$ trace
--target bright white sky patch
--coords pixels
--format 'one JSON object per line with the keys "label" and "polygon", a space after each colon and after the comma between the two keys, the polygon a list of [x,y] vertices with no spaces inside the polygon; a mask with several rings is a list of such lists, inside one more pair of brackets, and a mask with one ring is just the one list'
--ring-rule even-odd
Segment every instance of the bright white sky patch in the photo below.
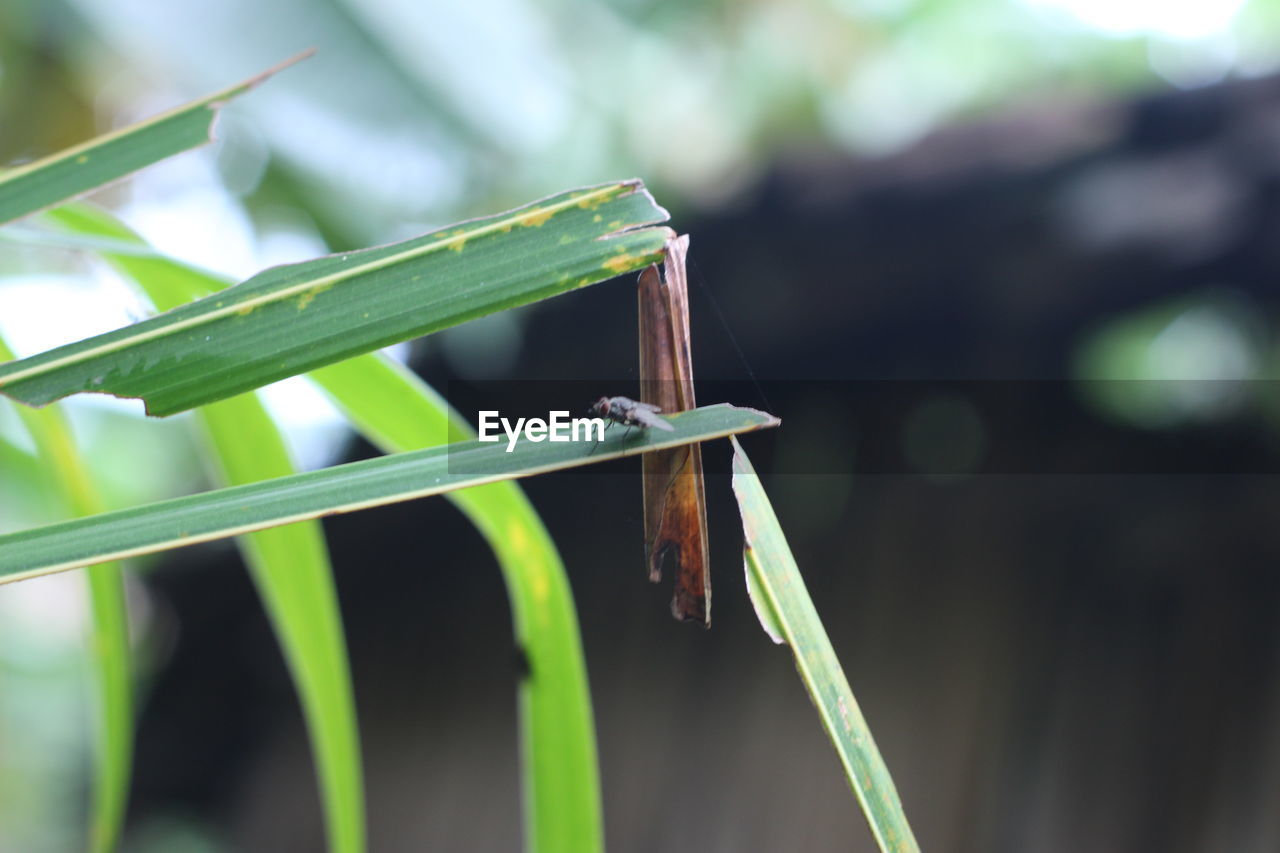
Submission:
{"label": "bright white sky patch", "polygon": [[1244,0],[1024,0],[1028,5],[1060,9],[1073,15],[1086,25],[1116,36],[1155,34],[1177,39],[1195,40],[1220,34],[1230,26],[1236,14],[1244,4]]}

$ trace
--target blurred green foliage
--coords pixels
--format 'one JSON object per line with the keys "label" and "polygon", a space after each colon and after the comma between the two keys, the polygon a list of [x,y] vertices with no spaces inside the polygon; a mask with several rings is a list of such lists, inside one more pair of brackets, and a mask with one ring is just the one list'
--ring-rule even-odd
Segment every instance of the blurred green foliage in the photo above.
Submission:
{"label": "blurred green foliage", "polygon": [[879,152],[906,145],[943,123],[1044,96],[1086,98],[1153,85],[1195,85],[1233,74],[1260,74],[1276,67],[1280,5],[1270,0],[1173,5],[1142,0],[808,0],[735,3],[625,0],[603,3],[502,0],[477,4],[358,0],[299,0],[148,3],[136,0],[12,0],[0,14],[0,162],[13,162],[58,149],[165,104],[218,88],[309,46],[320,48],[304,74],[288,74],[229,115],[216,161],[223,183],[262,223],[300,206],[336,250],[388,239],[460,216],[495,209],[563,186],[641,174],[661,198],[709,206],[731,197],[778,157],[808,157],[821,150]]}
{"label": "blurred green foliage", "polygon": [[[1147,88],[1196,85],[1280,69],[1280,1],[1254,0],[1174,4],[1143,0],[708,0],[612,0],[596,3],[508,0],[471,4],[373,0],[173,0],[8,0],[0,5],[0,166],[33,159],[240,79],[310,46],[320,48],[303,72],[284,75],[222,117],[219,143],[100,193],[99,200],[132,214],[141,231],[168,225],[152,242],[183,258],[243,276],[266,264],[398,239],[462,217],[502,209],[534,196],[626,175],[642,176],[673,212],[728,203],[777,162],[893,151],[945,124],[1021,106],[1096,99]],[[64,578],[7,587],[0,599],[0,837],[26,851],[62,851],[80,826],[88,743],[82,724],[81,621],[44,618],[75,611]],[[132,505],[191,489],[201,478],[193,443],[183,419],[139,426],[136,414],[90,401],[71,401],[70,414],[111,504]],[[1230,376],[1252,376],[1261,356],[1236,306],[1213,295],[1119,319],[1082,345],[1079,372],[1085,378],[1162,378],[1158,347],[1216,340],[1246,360]],[[0,532],[50,521],[57,513],[5,401],[0,401]],[[80,256],[0,245],[0,300],[19,281],[107,281]],[[140,849],[217,849],[202,827],[177,821],[141,828]],[[1127,398],[1098,401],[1103,409],[1137,422],[1162,424],[1186,402]],[[40,318],[13,300],[0,301],[0,323],[32,325]],[[140,478],[135,459],[163,459]]]}

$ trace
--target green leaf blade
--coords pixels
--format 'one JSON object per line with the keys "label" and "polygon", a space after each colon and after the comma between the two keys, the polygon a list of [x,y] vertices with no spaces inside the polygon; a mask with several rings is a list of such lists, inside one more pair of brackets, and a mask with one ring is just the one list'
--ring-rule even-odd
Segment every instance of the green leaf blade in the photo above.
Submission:
{"label": "green leaf blade", "polygon": [[[123,827],[133,760],[133,686],[128,617],[123,570],[118,562],[110,561],[88,567],[85,574],[88,587],[90,626],[90,658],[95,692],[94,749],[94,770],[88,848],[93,853],[108,853],[116,849]],[[34,441],[44,471],[54,482],[70,514],[85,517],[105,509],[85,460],[77,448],[70,426],[60,408],[38,411],[18,406],[18,415]],[[5,342],[0,338],[0,359],[13,358]]]}
{"label": "green leaf blade", "polygon": [[[297,690],[315,758],[330,850],[334,853],[358,853],[365,849],[366,837],[362,764],[348,657],[328,553],[320,523],[309,521],[243,535],[236,540],[269,617]],[[222,483],[231,485],[251,483],[296,473],[283,436],[256,394],[245,394],[199,408],[196,413]],[[48,214],[53,223],[78,235],[89,234],[119,242],[119,250],[104,253],[115,267],[135,281],[159,309],[173,308],[226,287],[228,282],[160,256],[148,256],[136,251],[146,243],[110,214],[87,205],[67,205]]]}
{"label": "green leaf blade", "polygon": [[237,286],[133,325],[0,367],[0,391],[29,405],[42,405],[72,393],[88,391],[145,399],[150,414],[166,415],[238,394],[277,380],[502,310],[533,302],[641,268],[659,258],[670,229],[652,226],[668,217],[637,180],[566,192],[496,216],[475,220],[400,243],[269,269]]}
{"label": "green leaf blade", "polygon": [[[526,837],[529,851],[575,850],[592,853],[603,850],[603,825],[593,718],[579,631],[568,581],[556,547],[518,484],[503,481],[447,494],[481,532],[494,552],[507,585],[512,609],[514,637],[536,675],[518,682]],[[361,433],[387,454],[446,443],[451,435],[466,435],[470,429],[435,391],[408,369],[377,352],[322,368],[309,375],[333,400]],[[87,205],[67,205],[48,214],[55,224],[79,236],[88,235],[99,243],[80,247],[103,253],[118,269],[140,282],[149,282],[153,298],[162,290],[181,303],[227,287],[230,282],[146,251],[141,239],[109,214]],[[311,526],[303,523],[240,537],[240,543]],[[198,410],[204,412],[226,405],[221,403]]]}
{"label": "green leaf blade", "polygon": [[116,180],[175,154],[203,145],[211,140],[212,127],[219,109],[230,99],[247,91],[276,72],[310,55],[309,51],[242,83],[204,97],[157,116],[96,138],[66,150],[0,173],[0,225],[77,196]]}
{"label": "green leaf blade", "polygon": [[89,848],[96,853],[109,853],[116,850],[123,830],[132,772],[134,741],[134,691],[123,568],[117,561],[93,565],[86,570],[92,625],[92,659],[95,670],[98,716],[95,737],[97,742]]}
{"label": "green leaf blade", "polygon": [[[518,682],[526,845],[527,851],[575,851],[597,853],[604,850],[603,823],[594,723],[581,640],[569,582],[555,544],[521,488],[513,482],[497,482],[448,493],[448,497],[480,531],[497,557],[511,601],[514,640],[529,664],[529,675]],[[472,429],[434,391],[408,369],[379,353],[363,356],[320,369],[309,375],[376,446],[388,453],[445,443],[451,435],[470,435]]]}
{"label": "green leaf blade", "polygon": [[722,404],[681,413],[668,419],[673,431],[609,437],[601,444],[519,441],[509,454],[502,443],[468,442],[365,460],[315,471],[158,502],[134,508],[0,535],[0,582],[8,582],[99,562],[161,551],[337,513],[349,512],[438,494],[477,485],[584,465],[775,426],[778,420],[764,413]]}
{"label": "green leaf blade", "polygon": [[[331,853],[361,853],[366,844],[363,774],[350,668],[330,562],[321,526],[316,520],[244,534],[236,540],[267,611],[299,696],[316,764]],[[283,437],[256,394],[246,394],[199,408],[198,413],[225,484],[248,484],[295,473]]]}
{"label": "green leaf blade", "polygon": [[848,779],[880,849],[886,853],[918,853],[919,848],[904,813],[897,791],[815,608],[759,478],[736,439],[731,439],[734,446],[732,482],[743,520],[745,541],[744,554],[752,596],[762,596],[756,610],[767,633],[777,642],[778,635],[790,646],[802,679],[843,766]]}

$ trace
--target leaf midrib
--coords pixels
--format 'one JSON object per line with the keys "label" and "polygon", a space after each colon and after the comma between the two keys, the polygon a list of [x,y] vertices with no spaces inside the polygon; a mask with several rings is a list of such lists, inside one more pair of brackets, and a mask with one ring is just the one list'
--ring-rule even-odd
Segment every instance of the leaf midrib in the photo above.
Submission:
{"label": "leaf midrib", "polygon": [[[85,361],[118,350],[194,328],[237,314],[249,312],[261,306],[283,301],[307,291],[328,286],[416,258],[425,256],[503,229],[513,228],[530,215],[529,208],[538,205],[535,203],[513,211],[511,215],[472,230],[466,230],[432,242],[317,278],[306,280],[263,295],[229,303],[223,307],[205,311],[188,319],[170,322],[125,338],[74,352],[0,377],[0,388],[79,362]],[[567,208],[588,204],[595,198],[608,195],[627,184],[609,184],[562,200],[539,209],[538,214],[551,216]],[[619,198],[636,191],[632,186],[628,193],[623,193]]]}

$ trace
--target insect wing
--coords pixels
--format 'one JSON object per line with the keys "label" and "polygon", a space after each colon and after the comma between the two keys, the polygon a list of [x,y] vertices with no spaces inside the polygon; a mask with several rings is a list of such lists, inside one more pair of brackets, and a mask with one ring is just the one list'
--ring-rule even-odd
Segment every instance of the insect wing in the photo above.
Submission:
{"label": "insect wing", "polygon": [[629,412],[630,418],[637,424],[643,427],[649,428],[653,428],[665,431],[674,431],[674,427],[655,413],[655,409],[651,408],[642,408],[636,407]]}

